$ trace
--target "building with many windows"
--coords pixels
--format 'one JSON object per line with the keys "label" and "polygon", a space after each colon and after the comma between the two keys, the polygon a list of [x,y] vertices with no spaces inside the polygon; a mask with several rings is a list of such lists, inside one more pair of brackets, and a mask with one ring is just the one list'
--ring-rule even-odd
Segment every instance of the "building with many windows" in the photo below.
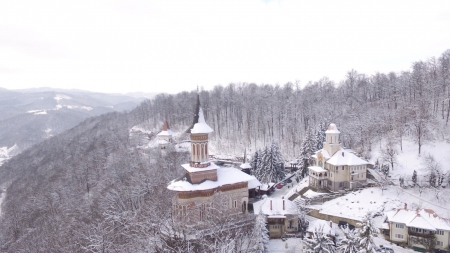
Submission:
{"label": "building with many windows", "polygon": [[383,233],[389,237],[389,240],[398,244],[402,244],[407,245],[419,251],[425,251],[429,245],[429,240],[435,239],[436,241],[434,248],[443,251],[450,251],[450,225],[449,220],[440,217],[432,209],[426,209],[408,210],[405,203],[405,208],[392,211],[385,213],[385,222],[382,228]]}
{"label": "building with many windows", "polygon": [[325,141],[322,149],[317,151],[312,157],[313,159],[313,166],[308,167],[309,171],[309,187],[316,189],[327,189],[332,191],[336,191],[346,189],[360,188],[366,184],[366,177],[368,162],[360,158],[350,151],[341,147],[339,139],[340,133],[335,124],[331,123],[325,133],[326,135],[326,141]]}

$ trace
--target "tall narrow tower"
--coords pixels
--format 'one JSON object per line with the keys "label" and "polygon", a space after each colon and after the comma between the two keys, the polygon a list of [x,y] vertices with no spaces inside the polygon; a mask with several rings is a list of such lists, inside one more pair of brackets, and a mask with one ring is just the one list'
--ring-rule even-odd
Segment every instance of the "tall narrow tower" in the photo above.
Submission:
{"label": "tall narrow tower", "polygon": [[191,130],[190,138],[191,140],[191,155],[190,166],[197,168],[205,168],[210,166],[209,158],[208,145],[208,138],[209,133],[213,132],[212,128],[207,125],[204,118],[203,111],[201,107],[199,107],[197,122],[194,122],[194,126]]}
{"label": "tall narrow tower", "polygon": [[339,131],[334,123],[331,123],[328,127],[327,131],[325,132],[326,134],[326,140],[324,144],[324,148],[328,153],[330,157],[334,155],[341,147],[340,146],[339,139],[340,131]]}

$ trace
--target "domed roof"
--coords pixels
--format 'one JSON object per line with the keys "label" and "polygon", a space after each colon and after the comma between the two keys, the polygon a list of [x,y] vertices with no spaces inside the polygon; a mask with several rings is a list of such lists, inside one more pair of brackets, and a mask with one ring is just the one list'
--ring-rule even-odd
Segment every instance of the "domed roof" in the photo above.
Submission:
{"label": "domed roof", "polygon": [[333,123],[331,123],[328,127],[327,131],[324,133],[340,133],[340,132],[337,128],[337,126]]}

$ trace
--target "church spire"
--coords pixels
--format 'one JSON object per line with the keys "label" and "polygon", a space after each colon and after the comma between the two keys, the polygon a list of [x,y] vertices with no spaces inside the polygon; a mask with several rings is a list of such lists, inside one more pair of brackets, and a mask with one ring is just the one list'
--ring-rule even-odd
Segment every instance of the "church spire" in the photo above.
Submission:
{"label": "church spire", "polygon": [[193,129],[195,124],[198,123],[199,118],[199,114],[200,108],[201,107],[199,94],[197,91],[196,101],[197,99],[196,104],[194,110],[194,114],[193,121],[192,125],[184,132],[187,133],[191,133],[191,129]]}

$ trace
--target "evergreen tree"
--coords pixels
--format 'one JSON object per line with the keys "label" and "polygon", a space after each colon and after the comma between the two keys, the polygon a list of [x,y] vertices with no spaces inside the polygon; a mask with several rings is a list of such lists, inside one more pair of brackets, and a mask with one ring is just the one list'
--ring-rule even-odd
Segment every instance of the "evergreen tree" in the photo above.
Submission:
{"label": "evergreen tree", "polygon": [[250,163],[252,171],[251,170],[251,174],[256,176],[258,174],[261,164],[261,150],[256,150],[254,154]]}
{"label": "evergreen tree", "polygon": [[308,249],[315,253],[335,253],[336,249],[334,243],[327,235],[323,233],[323,227],[321,227],[315,231],[313,236],[311,239],[307,238],[304,241]]}
{"label": "evergreen tree", "polygon": [[388,177],[389,173],[389,165],[385,164],[381,166],[381,171],[385,177]]}
{"label": "evergreen tree", "polygon": [[417,183],[417,173],[415,169],[412,176],[412,182],[414,183],[414,187]]}
{"label": "evergreen tree", "polygon": [[255,233],[256,247],[256,252],[261,253],[267,250],[268,249],[269,237],[269,232],[267,228],[265,215],[260,211],[258,215],[256,216],[254,232]]}
{"label": "evergreen tree", "polygon": [[431,171],[429,175],[429,183],[431,187],[436,187],[437,185],[437,177],[435,171]]}
{"label": "evergreen tree", "polygon": [[329,125],[325,122],[320,122],[318,128],[319,128],[316,134],[316,141],[315,139],[316,145],[316,150],[319,150],[323,148],[323,143],[325,142],[326,138],[325,130],[326,132],[327,128],[327,125]]}
{"label": "evergreen tree", "polygon": [[363,250],[367,253],[375,253],[376,251],[376,245],[373,239],[378,232],[379,232],[372,217],[372,213],[368,212],[363,218],[362,222],[357,224],[361,227],[360,234],[360,244],[361,250]]}
{"label": "evergreen tree", "polygon": [[311,164],[311,157],[317,149],[316,141],[311,129],[310,128],[307,132],[305,137],[301,144],[300,153],[299,172],[301,173],[301,177],[303,177],[306,175],[307,169]]}
{"label": "evergreen tree", "polygon": [[268,147],[265,147],[261,155],[261,165],[259,171],[256,176],[262,183],[278,182],[284,179],[286,175],[286,172],[284,168],[284,160],[278,146],[273,143]]}
{"label": "evergreen tree", "polygon": [[355,230],[350,230],[347,226],[344,226],[340,227],[343,232],[345,237],[340,241],[340,245],[338,247],[338,252],[343,253],[358,253],[359,251],[359,243],[361,239],[358,230],[354,229]]}
{"label": "evergreen tree", "polygon": [[399,183],[402,188],[404,185],[404,177],[402,176],[400,177],[399,178]]}

